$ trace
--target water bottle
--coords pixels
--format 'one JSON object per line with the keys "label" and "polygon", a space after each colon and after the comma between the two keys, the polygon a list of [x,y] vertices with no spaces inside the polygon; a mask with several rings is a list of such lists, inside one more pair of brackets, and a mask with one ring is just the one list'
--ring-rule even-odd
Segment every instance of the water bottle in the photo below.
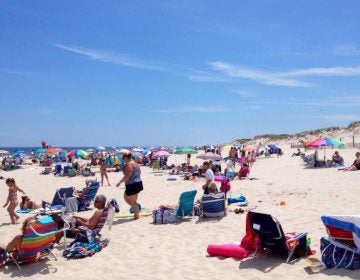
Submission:
{"label": "water bottle", "polygon": [[309,236],[306,240],[306,246],[309,248],[311,244],[311,239]]}

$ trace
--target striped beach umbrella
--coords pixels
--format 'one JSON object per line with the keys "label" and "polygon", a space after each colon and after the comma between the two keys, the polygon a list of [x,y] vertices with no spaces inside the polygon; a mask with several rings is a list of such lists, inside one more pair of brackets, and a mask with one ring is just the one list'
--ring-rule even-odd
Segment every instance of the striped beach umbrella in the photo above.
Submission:
{"label": "striped beach umbrella", "polygon": [[86,151],[79,149],[75,150],[72,150],[65,155],[68,157],[77,157],[84,158],[88,156],[88,153]]}

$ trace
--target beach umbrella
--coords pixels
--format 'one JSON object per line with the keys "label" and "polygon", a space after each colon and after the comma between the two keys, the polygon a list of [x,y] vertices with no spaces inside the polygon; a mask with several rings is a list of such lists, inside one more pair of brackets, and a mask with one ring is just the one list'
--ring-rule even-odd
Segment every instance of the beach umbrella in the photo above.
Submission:
{"label": "beach umbrella", "polygon": [[24,158],[25,157],[25,153],[20,153],[16,152],[16,153],[12,155],[12,157],[17,158]]}
{"label": "beach umbrella", "polygon": [[143,154],[139,152],[133,152],[132,155],[133,158],[136,158],[143,157]]}
{"label": "beach umbrella", "polygon": [[135,147],[137,148],[133,148],[132,151],[135,152],[141,152],[144,150],[141,148]]}
{"label": "beach umbrella", "polygon": [[24,150],[18,149],[16,149],[15,152],[15,154],[25,154]]}
{"label": "beach umbrella", "polygon": [[174,154],[196,154],[197,152],[196,150],[190,147],[181,147],[183,148],[179,148],[174,151]]}
{"label": "beach umbrella", "polygon": [[331,146],[336,147],[344,147],[345,145],[344,143],[339,140],[333,138],[327,137],[321,137],[313,140],[306,144],[307,147],[312,147],[316,148],[321,147],[327,147]]}
{"label": "beach umbrella", "polygon": [[46,149],[44,148],[39,148],[35,150],[35,153],[40,154],[47,152],[46,151]]}
{"label": "beach umbrella", "polygon": [[324,162],[326,159],[326,147],[343,147],[346,145],[339,140],[333,138],[327,137],[321,137],[313,140],[306,144],[306,147],[311,147],[316,148],[323,147],[325,148],[324,153]]}
{"label": "beach umbrella", "polygon": [[171,156],[171,154],[169,152],[165,151],[157,151],[159,152],[155,152],[152,157],[152,159],[155,159],[165,157],[167,158]]}
{"label": "beach umbrella", "polygon": [[130,152],[128,149],[121,149],[116,151],[121,154],[126,154]]}
{"label": "beach umbrella", "polygon": [[155,147],[151,147],[147,150],[151,152],[156,152],[160,150],[160,149]]}
{"label": "beach umbrella", "polygon": [[197,158],[205,160],[213,160],[217,161],[222,159],[223,158],[219,155],[211,152],[206,152],[208,153],[204,153],[197,156]]}
{"label": "beach umbrella", "polygon": [[256,147],[252,146],[248,145],[250,146],[246,146],[242,149],[245,151],[252,151],[258,149]]}
{"label": "beach umbrella", "polygon": [[91,153],[95,151],[95,149],[91,148],[90,148],[85,151]]}
{"label": "beach umbrella", "polygon": [[104,151],[107,149],[105,147],[99,146],[95,149],[97,150],[100,151]]}
{"label": "beach umbrella", "polygon": [[57,154],[61,152],[63,150],[60,148],[51,147],[47,149],[46,149],[45,153],[48,154]]}
{"label": "beach umbrella", "polygon": [[197,151],[190,147],[184,147],[180,148],[177,148],[174,152],[174,154],[184,154],[185,156],[185,163],[186,161],[186,155],[189,154],[196,154],[197,152]]}
{"label": "beach umbrella", "polygon": [[8,155],[11,153],[5,150],[0,150],[0,155]]}
{"label": "beach umbrella", "polygon": [[72,150],[65,155],[68,157],[78,157],[83,158],[88,156],[88,153],[86,151],[79,149],[75,150]]}

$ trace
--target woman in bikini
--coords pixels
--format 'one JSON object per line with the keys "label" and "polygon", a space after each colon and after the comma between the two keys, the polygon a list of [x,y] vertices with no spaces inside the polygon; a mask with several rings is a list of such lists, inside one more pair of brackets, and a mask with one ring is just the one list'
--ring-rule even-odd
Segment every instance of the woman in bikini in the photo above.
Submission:
{"label": "woman in bikini", "polygon": [[23,193],[24,195],[25,193],[25,192],[17,186],[14,179],[13,178],[9,178],[6,180],[6,184],[9,188],[9,192],[8,197],[6,202],[3,206],[4,208],[7,207],[7,210],[10,216],[12,224],[15,224],[16,222],[20,217],[15,213],[15,209],[18,205],[19,204],[18,202],[17,193],[18,191]]}
{"label": "woman in bikini", "polygon": [[109,181],[107,172],[106,163],[104,159],[102,159],[100,163],[100,167],[101,181],[101,185],[103,186],[104,181],[104,177],[106,178],[108,186],[110,186],[110,182]]}

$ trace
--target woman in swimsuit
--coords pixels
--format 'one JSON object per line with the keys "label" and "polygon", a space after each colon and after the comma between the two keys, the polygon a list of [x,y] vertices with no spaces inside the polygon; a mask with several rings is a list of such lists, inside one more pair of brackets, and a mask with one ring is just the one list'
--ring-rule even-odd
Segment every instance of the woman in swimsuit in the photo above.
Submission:
{"label": "woman in swimsuit", "polygon": [[104,181],[104,177],[106,178],[108,186],[110,186],[110,182],[109,181],[107,172],[106,163],[104,159],[102,159],[100,163],[100,167],[101,181],[101,185],[103,186]]}
{"label": "woman in swimsuit", "polygon": [[356,158],[352,165],[351,166],[344,169],[344,171],[355,171],[360,170],[360,152],[356,152],[355,156]]}
{"label": "woman in swimsuit", "polygon": [[20,217],[15,213],[15,209],[18,204],[17,192],[19,191],[25,194],[25,192],[17,186],[14,179],[12,178],[8,178],[6,181],[6,183],[9,188],[9,192],[8,197],[6,203],[3,205],[4,209],[7,205],[8,206],[7,210],[10,216],[12,223],[13,224],[17,223],[16,222]]}
{"label": "woman in swimsuit", "polygon": [[141,171],[140,167],[137,163],[132,160],[132,155],[129,151],[129,153],[122,155],[125,162],[124,173],[124,177],[120,181],[120,182],[116,184],[116,187],[119,187],[121,183],[125,182],[124,200],[131,206],[134,211],[134,219],[139,219],[139,210],[137,202],[138,194],[140,192],[143,190],[143,186],[142,181],[140,175],[141,175]]}

